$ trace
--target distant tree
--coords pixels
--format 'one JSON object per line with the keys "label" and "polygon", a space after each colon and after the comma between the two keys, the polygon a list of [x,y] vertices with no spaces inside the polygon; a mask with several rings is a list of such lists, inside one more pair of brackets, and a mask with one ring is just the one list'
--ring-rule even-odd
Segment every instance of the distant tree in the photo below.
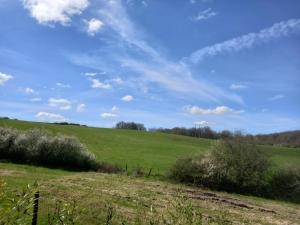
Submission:
{"label": "distant tree", "polygon": [[146,129],[144,125],[144,124],[132,122],[127,122],[121,121],[117,123],[115,127],[117,129],[127,129],[136,130],[145,131]]}

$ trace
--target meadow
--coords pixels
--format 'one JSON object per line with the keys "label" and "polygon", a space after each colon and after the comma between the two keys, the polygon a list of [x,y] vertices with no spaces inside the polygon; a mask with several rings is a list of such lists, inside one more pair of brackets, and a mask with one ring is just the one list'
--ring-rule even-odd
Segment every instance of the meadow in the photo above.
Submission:
{"label": "meadow", "polygon": [[[25,130],[35,128],[40,128],[48,130],[56,134],[63,134],[75,136],[87,146],[88,150],[94,153],[99,161],[109,162],[124,167],[128,166],[128,174],[109,174],[90,172],[78,172],[5,162],[0,162],[0,176],[7,184],[7,188],[12,195],[28,184],[39,183],[40,199],[39,224],[47,224],[48,212],[55,210],[55,200],[71,202],[75,200],[78,207],[79,224],[106,224],[108,215],[112,216],[110,224],[300,224],[300,205],[287,202],[271,200],[256,197],[212,191],[205,189],[175,183],[163,177],[177,159],[186,156],[191,156],[209,151],[214,144],[213,140],[194,138],[176,135],[138,131],[77,126],[69,126],[14,120],[0,119],[0,126],[10,127]],[[258,146],[271,156],[275,167],[286,167],[290,165],[297,166],[300,161],[300,149],[271,146]],[[138,167],[143,167],[146,173],[149,169],[153,168],[152,176],[135,176],[133,172]],[[188,220],[191,218],[199,218],[198,222]]]}
{"label": "meadow", "polygon": [[[0,119],[0,126],[10,127],[24,130],[26,129],[39,128],[49,130],[55,134],[59,133],[74,136],[78,138],[80,142],[87,146],[88,150],[95,154],[96,158],[100,161],[116,164],[124,168],[126,167],[130,170],[141,166],[146,172],[152,168],[153,174],[164,175],[169,168],[173,165],[178,158],[204,153],[208,151],[214,145],[214,140],[195,138],[177,135],[167,134],[161,133],[118,129],[100,128],[66,125],[68,126],[34,122],[30,122],[15,120]],[[273,158],[274,166],[285,167],[291,165],[298,165],[300,161],[300,148],[290,148],[264,145],[259,147]]]}

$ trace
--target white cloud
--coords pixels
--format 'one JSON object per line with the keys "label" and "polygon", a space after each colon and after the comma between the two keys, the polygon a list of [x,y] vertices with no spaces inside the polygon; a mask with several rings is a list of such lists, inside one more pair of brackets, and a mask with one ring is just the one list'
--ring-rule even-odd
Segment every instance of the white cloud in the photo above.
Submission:
{"label": "white cloud", "polygon": [[113,106],[111,109],[111,112],[105,112],[101,114],[101,117],[105,119],[110,118],[118,117],[120,115],[116,114],[119,112],[119,108],[117,106]]}
{"label": "white cloud", "polygon": [[243,110],[235,110],[230,108],[226,106],[217,106],[216,108],[208,109],[204,109],[197,106],[188,106],[184,107],[185,111],[191,114],[198,115],[215,115],[232,114],[238,114],[243,112]]}
{"label": "white cloud", "polygon": [[83,74],[88,77],[93,77],[97,75],[103,75],[107,73],[104,71],[100,72],[87,72]]}
{"label": "white cloud", "polygon": [[13,76],[0,72],[0,85],[4,85],[7,81],[13,78]]}
{"label": "white cloud", "polygon": [[86,20],[87,27],[87,31],[90,36],[94,36],[95,34],[99,32],[103,25],[104,25],[103,22],[98,19],[92,18],[91,20],[87,21]]}
{"label": "white cloud", "polygon": [[34,102],[38,102],[42,100],[41,98],[31,98],[30,101]]}
{"label": "white cloud", "polygon": [[89,4],[89,0],[23,0],[23,5],[25,9],[29,10],[31,16],[37,20],[39,24],[50,25],[56,23],[60,23],[63,25],[69,25],[72,16],[81,14],[85,10]]}
{"label": "white cloud", "polygon": [[199,12],[197,16],[193,17],[192,18],[193,21],[198,21],[205,20],[217,15],[217,13],[210,8],[207,9],[203,11]]}
{"label": "white cloud", "polygon": [[84,104],[78,104],[76,110],[76,111],[80,113],[85,111],[86,105]]}
{"label": "white cloud", "polygon": [[97,73],[93,72],[87,72],[85,73],[84,74],[84,75],[90,77],[88,76],[92,77],[97,75]]}
{"label": "white cloud", "polygon": [[49,106],[53,107],[58,108],[61,110],[70,110],[72,107],[72,105],[70,101],[66,99],[61,99],[63,98],[59,99],[51,98],[48,100]]}
{"label": "white cloud", "polygon": [[69,88],[72,86],[68,84],[64,84],[59,82],[58,82],[57,81],[56,86],[63,88]]}
{"label": "white cloud", "polygon": [[132,101],[134,99],[133,96],[129,95],[127,95],[123,97],[122,96],[121,100],[128,102]]}
{"label": "white cloud", "polygon": [[108,118],[113,118],[118,116],[118,115],[113,113],[109,113],[105,112],[107,113],[103,113],[102,112],[101,117],[105,119]]}
{"label": "white cloud", "polygon": [[59,114],[55,114],[46,112],[39,112],[34,116],[37,118],[44,121],[57,122],[62,122],[68,120],[65,117]]}
{"label": "white cloud", "polygon": [[33,89],[28,87],[26,88],[25,88],[24,92],[27,94],[37,94],[37,92]]}
{"label": "white cloud", "polygon": [[247,87],[245,85],[239,84],[231,84],[230,87],[230,89],[244,89]]}
{"label": "white cloud", "polygon": [[112,87],[110,84],[101,82],[100,80],[96,79],[92,79],[90,80],[92,83],[91,87],[94,88],[109,89],[113,88]]}
{"label": "white cloud", "polygon": [[208,126],[212,124],[213,123],[211,123],[207,121],[198,121],[194,123],[196,124],[194,125],[201,126]]}
{"label": "white cloud", "polygon": [[117,106],[113,106],[111,110],[112,113],[118,113],[119,112],[119,108]]}
{"label": "white cloud", "polygon": [[277,94],[279,95],[276,95],[270,98],[270,100],[275,101],[273,100],[277,100],[285,98],[285,95],[281,94]]}
{"label": "white cloud", "polygon": [[236,52],[246,48],[250,48],[258,44],[262,43],[267,42],[273,39],[278,38],[289,35],[293,32],[300,29],[300,19],[292,19],[280,22],[275,24],[270,27],[263,29],[256,33],[251,33],[225,41],[225,42],[218,43],[211,46],[208,46],[194,52],[190,57],[190,61],[194,63],[198,63],[206,57],[213,56],[228,52]]}

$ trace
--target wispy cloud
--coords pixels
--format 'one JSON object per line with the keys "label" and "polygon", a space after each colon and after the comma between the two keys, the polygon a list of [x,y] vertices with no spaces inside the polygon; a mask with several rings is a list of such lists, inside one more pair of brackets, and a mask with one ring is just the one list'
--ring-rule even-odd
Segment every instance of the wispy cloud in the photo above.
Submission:
{"label": "wispy cloud", "polygon": [[208,126],[214,124],[212,122],[204,121],[199,121],[195,122],[195,125],[198,126]]}
{"label": "wispy cloud", "polygon": [[120,111],[118,107],[117,106],[113,106],[111,110],[113,114],[114,113],[118,113]]}
{"label": "wispy cloud", "polygon": [[143,0],[126,0],[126,4],[130,6],[137,6],[135,5],[140,6],[144,8],[147,8],[148,6],[148,5],[147,1]]}
{"label": "wispy cloud", "polygon": [[84,112],[86,107],[86,105],[84,104],[78,104],[76,110],[78,113]]}
{"label": "wispy cloud", "polygon": [[194,21],[199,21],[206,20],[217,15],[217,13],[210,8],[207,9],[202,11],[197,14],[198,15],[191,18]]}
{"label": "wispy cloud", "polygon": [[13,78],[13,76],[0,72],[0,85],[4,85],[7,81]]}
{"label": "wispy cloud", "polygon": [[58,82],[57,81],[56,86],[63,88],[69,88],[72,86],[69,84],[65,84]]}
{"label": "wispy cloud", "polygon": [[279,95],[276,95],[270,98],[270,100],[274,101],[275,100],[279,100],[285,98],[285,95],[281,94],[277,94]]}
{"label": "wispy cloud", "polygon": [[110,118],[118,117],[118,115],[113,113],[103,113],[102,112],[101,117],[105,119]]}
{"label": "wispy cloud", "polygon": [[50,98],[48,101],[50,107],[54,107],[59,109],[62,110],[70,110],[72,107],[72,105],[70,101],[66,99],[60,98],[58,99],[54,98]]}
{"label": "wispy cloud", "polygon": [[93,77],[97,75],[97,73],[95,72],[87,72],[83,74],[88,77]]}
{"label": "wispy cloud", "polygon": [[228,87],[231,89],[243,89],[247,88],[247,86],[240,84],[232,84]]}
{"label": "wispy cloud", "polygon": [[219,88],[214,85],[199,78],[199,74],[195,74],[187,63],[169,60],[159,48],[155,48],[146,41],[148,39],[146,33],[130,19],[120,0],[112,0],[110,1],[103,1],[98,15],[100,20],[111,30],[114,35],[110,34],[110,42],[114,43],[113,48],[103,48],[95,53],[80,54],[76,55],[72,54],[69,58],[74,64],[100,70],[103,69],[112,73],[118,72],[118,70],[124,69],[142,83],[156,83],[161,87],[175,93],[184,94],[185,97],[190,97],[208,101],[212,101],[219,102],[225,100],[230,100],[235,102],[242,103],[243,101],[241,97],[233,93],[228,92]]}
{"label": "wispy cloud", "polygon": [[89,0],[65,0],[61,1],[49,0],[23,0],[23,7],[29,11],[31,16],[37,20],[39,24],[46,25],[52,25],[56,23],[59,23],[63,25],[69,25],[72,16],[81,14],[85,10],[89,4]]}
{"label": "wispy cloud", "polygon": [[68,120],[65,117],[59,114],[50,113],[46,112],[39,112],[34,116],[38,119],[43,121],[56,122],[62,122]]}
{"label": "wispy cloud", "polygon": [[286,21],[282,21],[273,25],[270,27],[263,29],[256,33],[251,33],[238,37],[210,46],[205,47],[195,52],[190,56],[189,60],[194,63],[197,63],[201,61],[205,58],[214,56],[228,52],[236,52],[246,48],[250,48],[258,44],[264,43],[274,39],[290,35],[294,32],[300,30],[300,19],[291,19]]}
{"label": "wispy cloud", "polygon": [[109,83],[114,83],[120,85],[124,83],[124,80],[119,77],[115,77],[117,78],[113,78],[105,81]]}
{"label": "wispy cloud", "polygon": [[196,106],[188,106],[184,107],[184,110],[189,113],[195,115],[216,115],[233,114],[238,114],[244,112],[243,110],[235,110],[229,107],[225,106],[218,106],[215,108],[210,109],[206,109]]}

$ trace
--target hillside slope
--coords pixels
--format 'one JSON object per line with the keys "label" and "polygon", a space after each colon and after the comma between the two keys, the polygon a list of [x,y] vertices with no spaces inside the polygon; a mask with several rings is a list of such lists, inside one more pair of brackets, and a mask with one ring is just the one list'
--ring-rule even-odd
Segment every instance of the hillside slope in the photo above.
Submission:
{"label": "hillside slope", "polygon": [[[0,126],[12,127],[22,129],[42,128],[54,132],[78,137],[80,141],[86,145],[89,151],[93,152],[96,156],[98,160],[114,163],[124,167],[127,165],[130,168],[141,166],[147,170],[153,167],[153,173],[163,174],[178,158],[189,155],[193,155],[199,153],[204,153],[210,149],[214,141],[206,139],[201,139],[169,134],[145,132],[139,131],[115,129],[62,125],[22,121],[16,120],[0,119]],[[290,164],[299,165],[300,161],[300,149],[269,146],[260,146],[264,151],[271,155],[275,162],[279,166],[286,166]]]}

